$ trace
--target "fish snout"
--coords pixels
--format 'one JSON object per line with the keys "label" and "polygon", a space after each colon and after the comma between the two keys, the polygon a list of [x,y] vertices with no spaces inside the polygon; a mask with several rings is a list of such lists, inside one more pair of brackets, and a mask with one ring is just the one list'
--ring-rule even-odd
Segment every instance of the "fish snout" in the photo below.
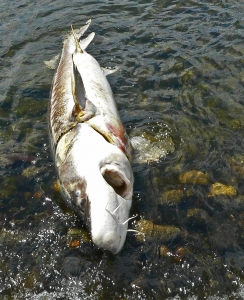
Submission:
{"label": "fish snout", "polygon": [[121,249],[123,247],[126,235],[124,234],[120,234],[114,231],[109,231],[108,233],[96,236],[93,236],[93,241],[96,246],[101,249],[106,250],[112,253],[113,254],[117,254]]}
{"label": "fish snout", "polygon": [[[116,254],[121,250],[124,244],[126,238],[128,226],[128,222],[125,221],[128,220],[131,201],[121,199],[121,202],[117,201],[113,201],[108,202],[104,208],[103,214],[99,209],[99,215],[93,215],[91,210],[91,231],[92,239],[95,245],[99,248],[106,251],[110,251],[111,253]],[[120,196],[115,194],[116,198]],[[114,202],[116,202],[115,206]]]}
{"label": "fish snout", "polygon": [[121,245],[122,237],[119,233],[119,235],[115,234],[115,232],[111,231],[106,234],[103,239],[102,244],[103,249],[106,249],[110,251],[111,253],[116,254],[120,251],[124,243],[124,241]]}

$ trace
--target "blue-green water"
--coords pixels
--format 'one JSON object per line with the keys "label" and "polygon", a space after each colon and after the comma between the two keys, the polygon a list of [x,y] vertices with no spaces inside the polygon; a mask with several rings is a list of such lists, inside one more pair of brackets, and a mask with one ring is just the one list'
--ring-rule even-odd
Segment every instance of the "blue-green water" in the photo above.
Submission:
{"label": "blue-green water", "polygon": [[[43,1],[20,1],[0,1],[0,91],[0,144],[0,299],[221,299],[243,299],[244,295],[244,121],[244,4],[238,0],[200,1],[196,0],[176,1]],[[129,232],[124,248],[120,254],[113,256],[99,252],[94,248],[80,220],[65,206],[59,193],[55,188],[56,174],[50,152],[47,118],[49,96],[54,70],[48,69],[44,63],[61,52],[63,39],[70,30],[71,22],[75,28],[82,26],[90,17],[93,21],[89,30],[97,33],[88,50],[103,66],[121,68],[109,79],[119,109],[122,121],[130,136],[144,136],[154,145],[170,150],[167,155],[156,161],[134,161],[133,166],[135,177],[134,201],[131,215],[138,215],[136,222],[143,220],[149,224],[154,224],[154,234],[149,230],[144,240]],[[130,228],[137,228],[132,221]]]}

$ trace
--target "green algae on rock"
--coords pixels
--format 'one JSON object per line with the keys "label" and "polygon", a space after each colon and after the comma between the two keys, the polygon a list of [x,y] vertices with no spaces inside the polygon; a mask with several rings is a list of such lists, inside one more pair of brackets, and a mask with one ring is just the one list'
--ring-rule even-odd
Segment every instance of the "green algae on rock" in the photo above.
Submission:
{"label": "green algae on rock", "polygon": [[233,186],[227,185],[218,182],[211,185],[210,190],[209,196],[212,197],[210,196],[224,195],[229,196],[233,196],[237,194],[236,190]]}
{"label": "green algae on rock", "polygon": [[208,175],[200,171],[195,170],[191,170],[179,175],[179,179],[180,183],[187,184],[193,184],[204,185],[208,185],[210,182]]}
{"label": "green algae on rock", "polygon": [[209,217],[208,213],[204,210],[199,208],[192,208],[187,211],[186,222],[188,229],[200,231],[205,230]]}
{"label": "green algae on rock", "polygon": [[153,222],[146,220],[139,220],[141,221],[137,221],[135,225],[135,229],[141,233],[137,235],[137,240],[139,241],[143,241],[145,237],[145,239],[151,238],[155,238],[167,240],[181,234],[181,230],[178,228],[174,226],[164,225],[157,225],[153,224]]}
{"label": "green algae on rock", "polygon": [[179,190],[169,190],[165,192],[164,192],[160,198],[159,201],[160,204],[176,205],[180,203],[181,202],[183,195],[184,197],[183,191]]}
{"label": "green algae on rock", "polygon": [[186,246],[181,246],[177,248],[173,256],[172,257],[174,263],[180,263],[185,259],[186,259],[187,256],[191,254],[190,248],[189,250]]}
{"label": "green algae on rock", "polygon": [[66,236],[70,243],[70,240],[78,240],[82,242],[91,242],[91,239],[87,231],[88,230],[86,230],[82,228],[69,228],[67,233]]}
{"label": "green algae on rock", "polygon": [[167,246],[163,245],[159,247],[159,255],[162,257],[166,257],[170,256],[171,253],[170,252],[169,248]]}
{"label": "green algae on rock", "polygon": [[32,178],[33,177],[37,174],[38,174],[40,168],[39,168],[34,165],[30,166],[23,170],[22,175],[28,178]]}

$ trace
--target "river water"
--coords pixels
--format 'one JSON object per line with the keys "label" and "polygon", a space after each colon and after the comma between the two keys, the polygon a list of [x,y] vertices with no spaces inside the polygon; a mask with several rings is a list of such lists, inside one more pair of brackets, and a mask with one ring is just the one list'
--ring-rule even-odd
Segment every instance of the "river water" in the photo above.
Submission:
{"label": "river water", "polygon": [[[48,0],[32,1],[25,0],[13,1],[0,0],[0,53],[1,57],[0,104],[0,289],[1,299],[231,299],[244,299],[244,115],[244,4],[239,0],[131,1],[52,1]],[[47,118],[49,96],[54,70],[47,67],[44,61],[50,61],[61,52],[63,39],[70,31],[70,23],[76,28],[81,27],[90,17],[93,21],[88,32],[95,31],[96,37],[87,50],[105,67],[120,67],[119,71],[109,78],[124,126],[132,139],[136,139],[139,153],[133,163],[135,178],[133,204],[131,215],[137,216],[128,226],[143,234],[129,232],[123,250],[115,256],[100,252],[94,248],[82,223],[64,204],[57,187],[55,170],[50,152]]]}

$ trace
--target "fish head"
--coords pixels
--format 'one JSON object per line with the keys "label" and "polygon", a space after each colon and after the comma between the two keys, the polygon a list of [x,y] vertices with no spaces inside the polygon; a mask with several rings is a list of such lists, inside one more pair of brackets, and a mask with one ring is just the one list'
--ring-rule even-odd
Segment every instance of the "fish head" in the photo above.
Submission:
{"label": "fish head", "polygon": [[60,140],[56,152],[56,165],[58,169],[59,176],[64,197],[69,206],[84,220],[91,234],[93,243],[99,248],[103,250],[107,250],[114,254],[118,253],[123,248],[127,233],[129,215],[132,202],[133,186],[134,179],[130,163],[125,154],[117,147],[111,144],[100,134],[85,123],[77,125],[74,130],[67,133],[64,138]]}
{"label": "fish head", "polygon": [[87,196],[86,192],[87,186],[86,178],[77,170],[77,163],[76,165],[77,157],[75,152],[74,154],[74,149],[76,149],[77,141],[76,143],[77,129],[68,132],[61,138],[57,146],[55,153],[55,164],[58,172],[60,185],[60,190],[67,204],[71,208],[84,220],[87,218],[87,204],[88,206]]}
{"label": "fish head", "polygon": [[[129,215],[132,201],[133,179],[133,175],[129,164],[121,164],[116,156],[112,154],[112,157],[117,159],[114,161],[103,161],[98,170],[96,177],[96,181],[88,182],[87,190],[88,200],[89,202],[90,228],[92,239],[95,245],[103,250],[107,250],[116,255],[122,248],[126,239]],[[127,159],[123,153],[123,160],[126,161]]]}
{"label": "fish head", "polygon": [[69,174],[71,175],[66,176],[62,176],[60,177],[64,180],[60,181],[60,188],[65,200],[70,208],[71,208],[85,221],[90,218],[88,213],[89,209],[88,207],[89,203],[88,202],[88,198],[86,192],[86,188],[87,186],[85,178],[79,177],[79,176],[76,172],[72,172],[70,167]]}

